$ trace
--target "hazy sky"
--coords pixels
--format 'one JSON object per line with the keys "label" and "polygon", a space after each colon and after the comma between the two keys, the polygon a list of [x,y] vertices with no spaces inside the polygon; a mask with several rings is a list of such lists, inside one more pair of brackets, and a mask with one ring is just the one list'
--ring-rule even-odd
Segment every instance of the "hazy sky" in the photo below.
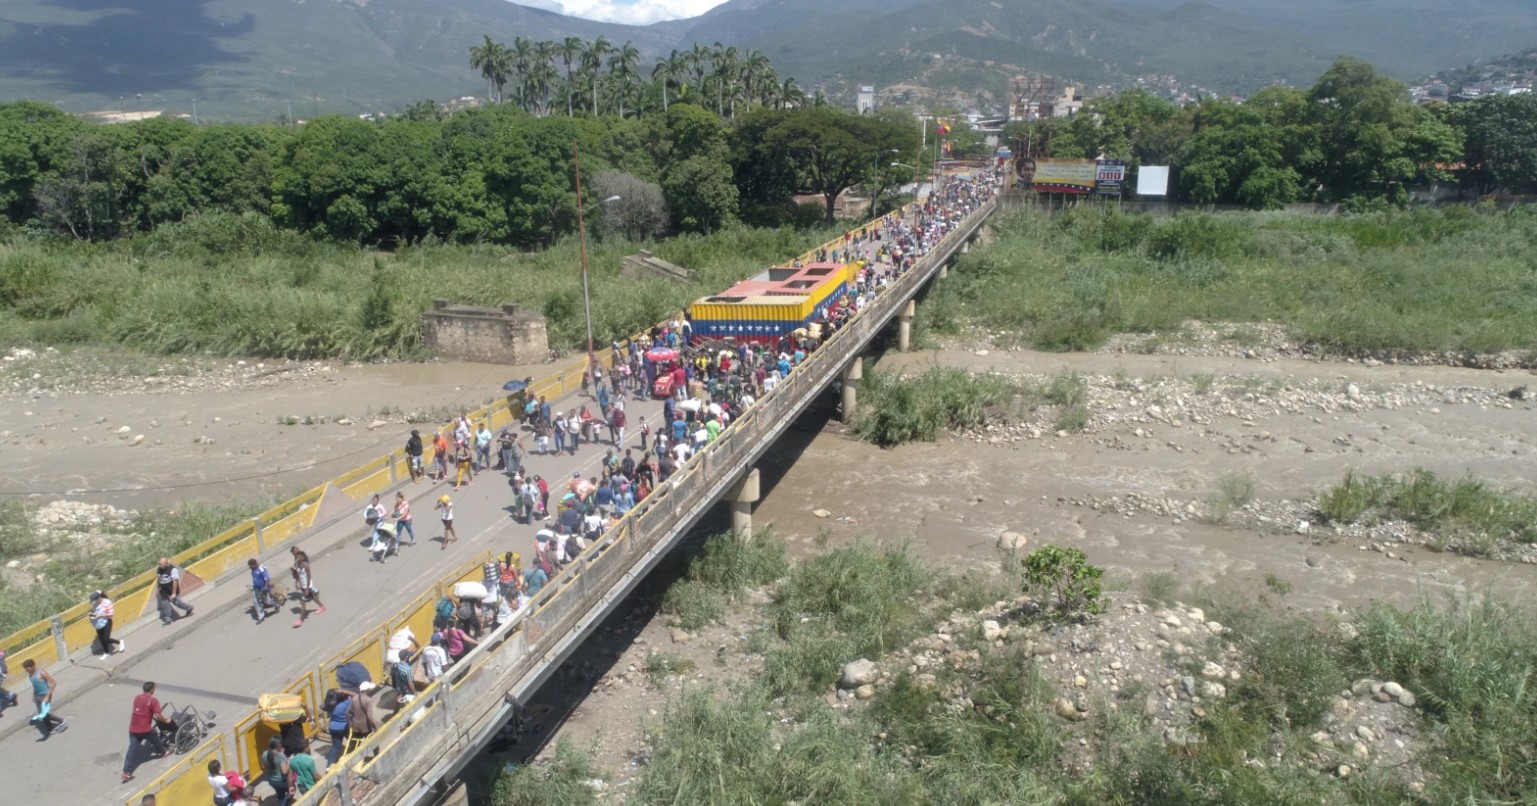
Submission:
{"label": "hazy sky", "polygon": [[518,4],[555,11],[573,16],[609,22],[633,24],[647,24],[664,20],[680,19],[697,16],[722,3],[725,0],[512,0]]}

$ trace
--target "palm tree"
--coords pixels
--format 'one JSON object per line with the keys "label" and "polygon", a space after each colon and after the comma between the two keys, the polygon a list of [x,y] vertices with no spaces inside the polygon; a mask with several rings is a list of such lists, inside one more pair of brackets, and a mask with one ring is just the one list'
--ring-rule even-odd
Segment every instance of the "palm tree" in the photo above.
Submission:
{"label": "palm tree", "polygon": [[488,88],[488,102],[495,103],[500,100],[495,79],[496,74],[499,68],[500,54],[506,48],[486,35],[481,45],[473,46],[470,50],[470,64],[473,69],[479,70],[487,82]]}
{"label": "palm tree", "polygon": [[533,42],[523,37],[515,37],[513,46],[510,52],[511,69],[508,76],[516,79],[517,97],[518,106],[526,111],[530,109],[529,98],[529,88],[527,79],[535,57],[535,51]]}
{"label": "palm tree", "polygon": [[[669,98],[668,93],[669,86],[675,77],[669,58],[658,56],[651,72],[652,81],[660,85],[662,96],[664,114],[667,110]],[[672,55],[676,57],[677,51],[673,50]]]}
{"label": "palm tree", "polygon": [[717,93],[717,114],[724,116],[725,112],[725,98],[727,85],[735,82],[738,68],[738,50],[733,46],[725,46],[718,41],[711,50],[713,65],[712,75],[716,85]]}
{"label": "palm tree", "polygon": [[696,41],[692,48],[687,55],[689,67],[694,79],[692,85],[696,92],[703,94],[705,86],[705,77],[710,71],[712,56],[710,49]]}
{"label": "palm tree", "polygon": [[[760,51],[751,48],[742,63],[741,75],[747,108],[750,111],[753,102],[761,92],[765,80],[772,84],[778,79],[772,78],[773,71],[772,64],[767,56]],[[760,93],[755,93],[756,88]]]}
{"label": "palm tree", "polygon": [[584,43],[579,37],[567,36],[557,47],[557,52],[564,64],[566,76],[566,92],[568,104],[568,117],[574,116],[573,91],[574,87],[572,69],[573,62],[581,58],[584,50]]}
{"label": "palm tree", "polygon": [[615,51],[609,61],[609,67],[618,83],[617,91],[619,104],[619,115],[621,119],[625,117],[625,99],[629,92],[631,83],[638,71],[639,53],[631,41],[627,41]]}
{"label": "palm tree", "polygon": [[545,116],[550,113],[552,89],[559,80],[559,75],[554,65],[554,61],[560,48],[560,44],[552,41],[540,41],[535,46],[535,58],[530,70],[529,81],[536,91],[536,96],[539,100],[539,115]]}
{"label": "palm tree", "polygon": [[776,104],[778,109],[782,110],[802,106],[806,101],[806,96],[804,92],[796,83],[792,76],[783,80],[776,94]]}
{"label": "palm tree", "polygon": [[589,84],[592,102],[592,113],[595,117],[598,113],[598,90],[599,74],[603,66],[605,58],[614,50],[605,37],[598,35],[587,47],[582,56],[583,67],[588,73]]}

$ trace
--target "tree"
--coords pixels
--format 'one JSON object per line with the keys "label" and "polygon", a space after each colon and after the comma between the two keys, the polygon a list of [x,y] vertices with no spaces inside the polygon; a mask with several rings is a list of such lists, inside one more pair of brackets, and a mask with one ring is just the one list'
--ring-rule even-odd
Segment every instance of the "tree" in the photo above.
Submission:
{"label": "tree", "polygon": [[669,107],[669,99],[668,92],[669,88],[682,79],[686,73],[686,56],[674,49],[667,57],[658,57],[652,72],[652,79],[659,83],[661,89],[664,115]]}
{"label": "tree", "polygon": [[584,69],[587,73],[591,98],[591,114],[596,117],[598,113],[598,86],[601,70],[608,55],[613,52],[613,46],[601,35],[588,44],[583,54],[582,60]]}
{"label": "tree", "polygon": [[490,35],[485,35],[482,43],[470,49],[470,67],[479,71],[487,83],[488,95],[488,102],[497,103],[501,100],[497,80],[498,73],[504,66],[503,54],[505,47],[491,39]]}
{"label": "tree", "polygon": [[771,147],[783,149],[797,165],[803,186],[824,196],[827,222],[833,222],[836,200],[845,190],[869,177],[884,164],[891,162],[892,152],[911,145],[912,133],[884,120],[863,117],[828,107],[813,107],[786,112],[780,123],[764,134]]}
{"label": "tree", "polygon": [[582,58],[584,51],[584,43],[579,37],[569,36],[563,39],[556,50],[565,67],[566,87],[566,95],[568,103],[568,117],[574,116],[573,94],[574,96],[573,64]]}
{"label": "tree", "polygon": [[1461,148],[1449,127],[1412,103],[1402,82],[1377,74],[1370,64],[1351,57],[1340,57],[1308,93],[1314,125],[1318,131],[1320,158],[1315,178],[1323,196],[1342,201],[1353,197],[1403,199],[1405,185],[1414,180],[1421,170],[1458,160]]}
{"label": "tree", "polygon": [[631,84],[638,74],[639,58],[639,53],[632,42],[627,41],[620,47],[614,51],[608,63],[611,71],[617,81],[618,89],[617,93],[619,118],[625,117],[625,99],[629,93]]}
{"label": "tree", "polygon": [[1449,118],[1463,133],[1464,166],[1460,172],[1461,178],[1480,194],[1489,194],[1501,189],[1516,193],[1537,193],[1537,95],[1488,96],[1473,102],[1451,107]]}
{"label": "tree", "polygon": [[661,186],[621,171],[600,171],[591,178],[592,198],[605,199],[618,195],[619,200],[590,207],[598,208],[596,218],[599,232],[618,232],[634,242],[663,234],[670,223],[670,216]]}
{"label": "tree", "polygon": [[664,179],[663,188],[668,204],[680,229],[708,234],[736,220],[739,198],[734,184],[730,165],[723,160],[704,156],[694,156],[672,166]]}

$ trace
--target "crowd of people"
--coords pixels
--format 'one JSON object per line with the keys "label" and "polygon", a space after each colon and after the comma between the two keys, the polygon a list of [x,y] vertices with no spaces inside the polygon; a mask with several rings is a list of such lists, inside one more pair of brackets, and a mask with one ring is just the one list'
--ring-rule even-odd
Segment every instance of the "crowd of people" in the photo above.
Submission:
{"label": "crowd of people", "polygon": [[[423,646],[407,628],[390,637],[384,680],[402,706],[443,675],[491,630],[509,621],[556,575],[710,444],[906,272],[994,193],[1000,178],[995,171],[948,179],[908,218],[895,211],[818,251],[816,260],[859,264],[850,285],[817,321],[770,340],[743,341],[695,339],[687,315],[663,323],[624,345],[615,343],[608,364],[592,363],[583,378],[582,403],[561,411],[544,398],[528,396],[519,421],[497,433],[464,415],[426,439],[414,429],[406,445],[411,482],[452,483],[456,492],[497,471],[510,487],[512,518],[536,531],[526,564],[522,551],[507,551],[483,567],[483,579],[438,602],[431,635]],[[332,739],[326,761],[336,764],[348,736],[365,736],[383,722],[375,700],[380,687],[369,679],[345,684],[329,692],[320,715],[305,713],[292,721],[261,755],[261,775],[285,805],[314,784],[317,776],[306,726],[323,721]],[[388,506],[375,494],[363,512],[371,554],[378,562],[417,542],[409,497],[399,490]],[[122,781],[131,781],[138,764],[167,753],[160,731],[168,722],[149,682],[133,702]],[[45,739],[65,728],[65,720],[51,712],[58,681],[30,659],[24,664],[37,713],[33,720]],[[194,608],[181,599],[182,571],[164,557],[156,568],[156,611],[165,623],[192,616]],[[289,571],[300,606],[296,629],[306,624],[311,603],[325,613],[309,556],[294,546]],[[254,619],[260,624],[288,598],[264,564],[249,560]],[[584,445],[603,450],[597,472],[549,479],[531,467],[559,454],[576,454]],[[114,603],[103,591],[91,594],[91,618],[103,657],[125,650],[121,639],[113,637]],[[249,787],[238,771],[222,770],[215,761],[208,770],[216,804],[238,803]],[[453,498],[445,492],[433,504],[443,524],[442,548],[455,541]],[[631,419],[628,410],[637,401],[653,401],[659,387],[666,390],[659,417]],[[0,713],[20,700],[0,687]],[[8,670],[0,652],[0,682]]]}

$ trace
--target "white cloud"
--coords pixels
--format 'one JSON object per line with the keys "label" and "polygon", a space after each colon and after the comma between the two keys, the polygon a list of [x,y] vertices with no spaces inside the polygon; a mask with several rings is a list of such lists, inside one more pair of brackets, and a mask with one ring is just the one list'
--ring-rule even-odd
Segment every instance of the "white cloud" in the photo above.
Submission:
{"label": "white cloud", "polygon": [[552,10],[559,6],[566,15],[607,22],[643,25],[665,20],[683,19],[697,16],[721,4],[725,0],[558,0],[517,0],[520,4]]}

